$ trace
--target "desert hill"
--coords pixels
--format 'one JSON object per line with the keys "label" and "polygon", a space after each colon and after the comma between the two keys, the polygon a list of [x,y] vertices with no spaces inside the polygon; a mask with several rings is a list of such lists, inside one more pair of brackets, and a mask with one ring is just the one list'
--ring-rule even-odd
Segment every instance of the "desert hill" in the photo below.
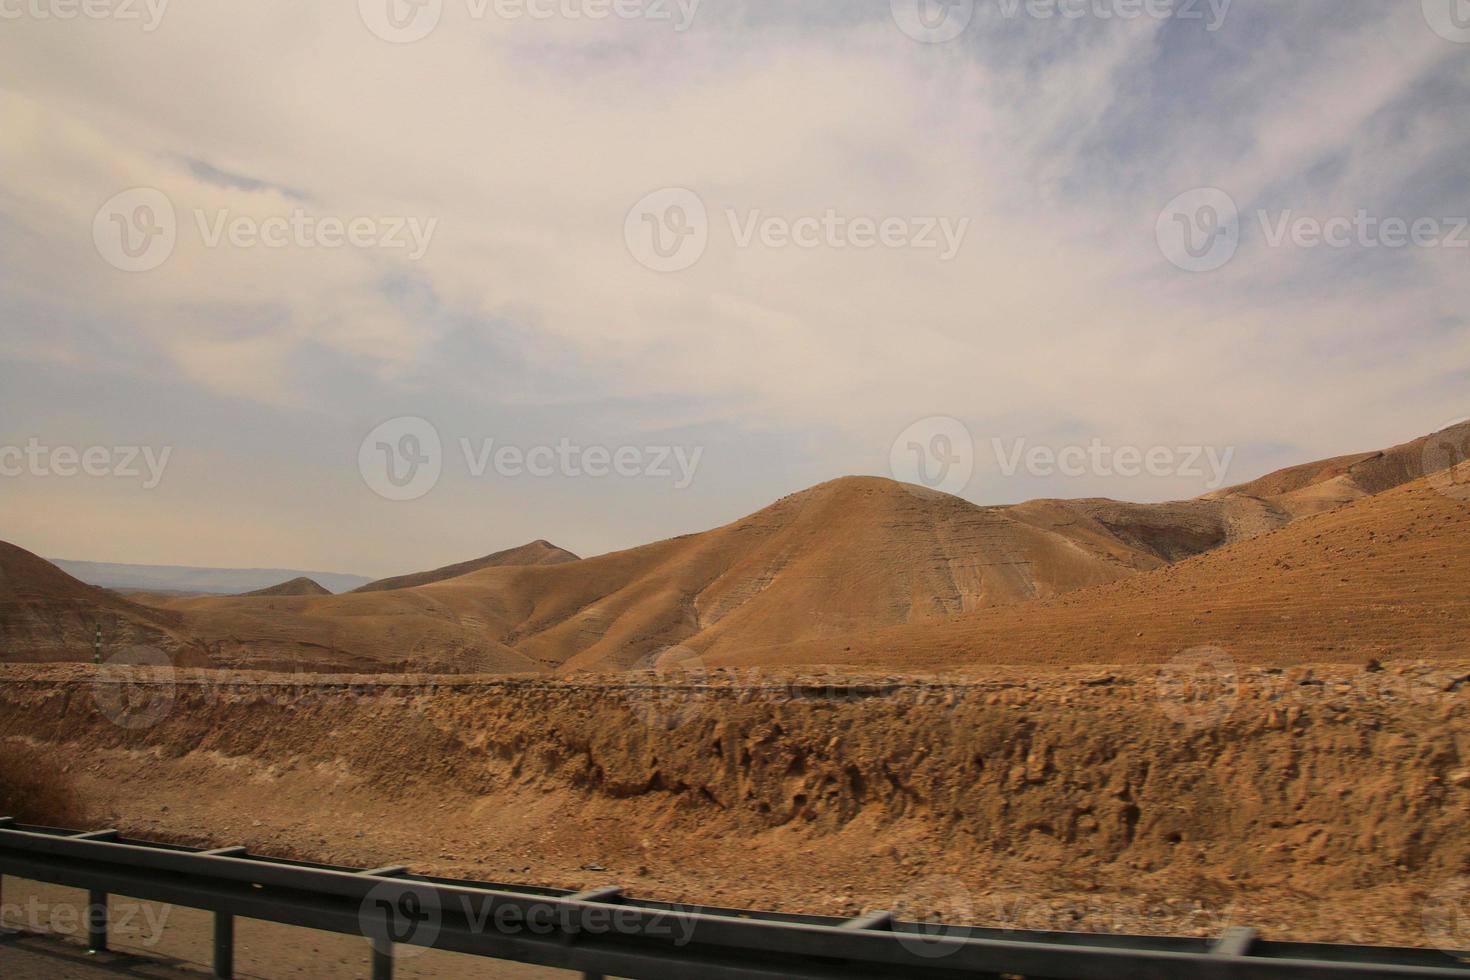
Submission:
{"label": "desert hill", "polygon": [[[77,604],[120,603],[118,616],[166,627],[221,666],[332,671],[571,672],[629,669],[675,646],[717,662],[843,662],[959,664],[976,660],[1169,657],[1181,641],[1227,644],[1238,634],[1256,636],[1246,647],[1293,657],[1304,641],[1329,654],[1321,630],[1362,620],[1363,634],[1340,639],[1344,650],[1365,647],[1364,637],[1404,632],[1396,617],[1414,600],[1388,601],[1396,593],[1383,562],[1443,530],[1444,521],[1398,526],[1396,502],[1436,492],[1420,475],[1438,460],[1463,459],[1470,423],[1399,447],[1294,467],[1199,499],[1152,505],[1094,500],[1048,500],[987,508],[941,493],[877,478],[849,477],[799,492],[723,527],[584,560],[543,541],[437,570],[382,580],[350,594],[330,595],[296,582],[248,596],[150,597],[148,609],[83,585],[30,555],[27,576],[52,583],[46,596],[26,600],[18,578],[0,583],[2,625],[24,637],[18,648],[90,651],[90,633],[79,639]],[[47,616],[72,616],[47,647],[34,638]],[[1367,521],[1379,544],[1361,555],[1350,516]],[[1303,571],[1303,562],[1351,587],[1332,588]],[[1296,633],[1281,626],[1295,616],[1322,609]],[[1341,570],[1312,556],[1335,549]],[[1184,615],[1208,600],[1220,606]]]}
{"label": "desert hill", "polygon": [[104,653],[131,646],[151,646],[175,653],[188,644],[179,631],[180,617],[174,613],[138,605],[108,591],[82,583],[44,559],[14,545],[0,541],[0,660],[29,661],[77,659],[79,654],[91,655],[97,626],[102,626]]}
{"label": "desert hill", "polygon": [[489,567],[560,564],[580,560],[577,556],[542,539],[529,544],[495,553],[481,558],[459,563],[428,571],[378,580],[357,588],[355,592],[377,592],[416,587],[461,576]]}
{"label": "desert hill", "polygon": [[761,666],[842,663],[870,667],[942,669],[978,664],[1159,662],[1196,647],[1216,646],[1245,664],[1454,656],[1470,648],[1470,481],[1470,462],[1441,478],[1423,478],[1144,575],[1034,603],[980,611],[937,624],[903,627],[834,642],[785,644],[731,654],[711,649],[703,661],[708,665]]}
{"label": "desert hill", "polygon": [[1355,454],[1287,468],[1250,482],[1218,491],[1205,499],[1255,498],[1267,501],[1275,508],[1293,518],[1322,512],[1362,498],[1383,492],[1470,458],[1470,422],[1464,422],[1383,451]]}
{"label": "desert hill", "polygon": [[[951,496],[878,479],[848,477],[798,493],[728,526],[595,558],[537,564],[498,564],[420,585],[326,597],[278,597],[270,601],[206,597],[159,601],[224,659],[242,665],[281,664],[300,654],[345,668],[501,671],[622,668],[698,636],[706,647],[732,648],[941,618],[988,605],[1019,602],[1120,578],[1164,564],[1154,553],[1124,543],[1100,525],[1067,518],[1062,529],[1012,518],[1001,508],[982,508]],[[551,545],[536,550],[555,559]]]}
{"label": "desert hill", "polygon": [[983,508],[944,494],[873,478],[844,478],[787,497],[750,516],[720,528],[564,566],[486,570],[424,590],[450,604],[486,602],[484,614],[508,624],[515,647],[548,668],[625,668],[667,647],[698,639],[705,648],[734,648],[777,638],[839,635],[876,626],[937,619],[989,605],[1013,603],[1122,578],[1162,564],[1156,556],[1123,543],[1098,526],[1057,527],[1014,519],[1002,508]]}
{"label": "desert hill", "polygon": [[184,629],[209,651],[213,665],[233,668],[358,673],[392,672],[519,673],[539,671],[539,666],[499,640],[501,625],[476,617],[472,609],[455,609],[427,594],[427,587],[377,593],[333,595],[291,595],[236,597],[202,596],[155,600],[159,606],[179,616]]}
{"label": "desert hill", "polygon": [[244,593],[243,597],[261,597],[295,595],[332,595],[330,591],[308,577],[298,577],[289,581],[267,588]]}

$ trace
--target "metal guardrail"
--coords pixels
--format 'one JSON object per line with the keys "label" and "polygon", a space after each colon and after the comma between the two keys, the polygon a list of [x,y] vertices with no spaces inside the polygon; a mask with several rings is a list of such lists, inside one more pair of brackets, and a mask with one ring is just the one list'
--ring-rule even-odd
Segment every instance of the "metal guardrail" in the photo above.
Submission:
{"label": "metal guardrail", "polygon": [[1252,930],[1238,929],[1217,940],[1021,931],[903,922],[884,912],[855,920],[677,905],[627,898],[617,886],[581,892],[413,875],[404,867],[356,869],[253,855],[242,847],[199,849],[126,838],[114,831],[81,832],[21,825],[0,817],[0,873],[89,891],[88,937],[92,950],[107,948],[106,896],[116,894],[214,912],[214,971],[217,978],[233,976],[234,918],[243,917],[365,937],[371,943],[374,980],[391,978],[395,944],[407,944],[581,972],[588,978],[612,976],[644,980],[752,980],[904,977],[919,980],[1019,976],[1034,980],[1275,980],[1364,980],[1368,978],[1470,978],[1470,960],[1436,950],[1260,941]]}

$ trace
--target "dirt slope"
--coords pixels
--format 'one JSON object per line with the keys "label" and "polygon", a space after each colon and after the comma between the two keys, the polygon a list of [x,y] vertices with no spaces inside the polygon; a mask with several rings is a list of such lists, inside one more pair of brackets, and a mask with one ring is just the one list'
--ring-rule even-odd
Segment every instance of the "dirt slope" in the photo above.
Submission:
{"label": "dirt slope", "polygon": [[0,668],[0,749],[25,744],[70,775],[101,827],[365,866],[408,863],[415,871],[576,888],[619,883],[641,898],[854,915],[866,909],[940,910],[944,920],[1024,928],[1220,935],[1228,925],[1260,927],[1271,938],[1424,944],[1424,898],[1463,876],[1470,850],[1470,703],[1469,662],[1450,670],[1427,666],[1370,674],[1354,666],[1275,674],[1245,670],[1208,725],[1188,724],[1190,703],[1166,695],[1153,668],[1112,669],[1106,685],[1079,671],[989,669],[957,683],[769,676],[660,687],[616,677],[585,684],[430,678],[270,678],[215,688],[215,672],[191,671],[133,688],[129,706],[153,724],[123,726],[90,667]]}
{"label": "dirt slope", "polygon": [[[0,542],[0,660],[44,661],[76,658],[83,653],[90,658],[98,625],[102,627],[105,656],[134,645],[151,645],[181,655],[190,645],[180,630],[181,620],[177,614],[138,605],[108,591],[82,583],[36,555],[8,543]],[[195,658],[185,657],[184,662],[200,662]]]}
{"label": "dirt slope", "polygon": [[388,672],[422,671],[508,673],[537,672],[541,667],[498,640],[499,628],[474,615],[471,609],[454,609],[418,588],[360,595],[244,597],[204,596],[157,601],[179,617],[183,628],[207,650],[214,666],[247,669]]}
{"label": "dirt slope", "polygon": [[978,664],[1159,662],[1191,648],[1213,644],[1250,663],[1452,656],[1470,646],[1470,463],[1453,472],[1464,493],[1448,492],[1442,478],[1423,479],[1131,579],[1031,604],[979,611],[940,624],[903,628],[831,642],[788,644],[709,656],[705,662],[749,665],[832,663],[947,668]]}
{"label": "dirt slope", "polygon": [[331,595],[331,592],[308,577],[299,577],[265,589],[244,593],[243,597],[258,597],[299,595]]}
{"label": "dirt slope", "polygon": [[1294,518],[1325,511],[1364,497],[1375,495],[1470,459],[1470,422],[1464,422],[1386,450],[1345,456],[1284,469],[1250,482],[1216,492],[1205,499],[1260,498]]}
{"label": "dirt slope", "polygon": [[487,567],[544,565],[560,564],[579,560],[578,556],[545,540],[539,540],[529,544],[499,552],[480,558],[443,567],[429,571],[382,579],[357,588],[354,592],[377,592],[416,587],[461,576]]}

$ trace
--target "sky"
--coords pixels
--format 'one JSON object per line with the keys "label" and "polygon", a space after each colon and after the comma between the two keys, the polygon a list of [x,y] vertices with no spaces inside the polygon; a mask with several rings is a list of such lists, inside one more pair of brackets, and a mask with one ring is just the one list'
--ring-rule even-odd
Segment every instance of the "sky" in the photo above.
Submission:
{"label": "sky", "polygon": [[1338,0],[829,0],[804,4],[697,0],[192,0],[0,0],[0,538],[50,557],[159,564],[300,567],[378,576],[441,565],[543,537],[586,556],[723,524],[815,483],[850,474],[896,476],[992,505],[1042,497],[1187,498],[1297,462],[1403,442],[1470,415],[1470,126],[1470,2],[1342,3]]}

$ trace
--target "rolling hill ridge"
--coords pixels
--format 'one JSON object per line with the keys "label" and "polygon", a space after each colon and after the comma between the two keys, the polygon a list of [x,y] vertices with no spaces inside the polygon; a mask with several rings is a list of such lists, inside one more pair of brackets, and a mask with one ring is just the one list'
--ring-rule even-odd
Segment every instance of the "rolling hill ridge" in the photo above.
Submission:
{"label": "rolling hill ridge", "polygon": [[[883,478],[847,477],[804,490],[723,527],[584,560],[543,540],[445,568],[373,582],[352,593],[332,595],[301,580],[242,596],[140,597],[143,606],[84,585],[31,555],[21,562],[47,595],[0,582],[0,628],[20,639],[0,652],[9,659],[90,651],[86,620],[105,614],[217,666],[371,672],[562,673],[617,671],[642,667],[671,647],[719,663],[897,662],[960,666],[970,660],[1169,657],[1180,643],[1229,641],[1235,633],[1271,638],[1284,649],[1334,653],[1322,630],[1348,629],[1358,622],[1347,603],[1375,610],[1390,624],[1415,601],[1388,602],[1406,550],[1424,546],[1447,574],[1459,568],[1443,534],[1467,506],[1443,488],[1460,471],[1449,468],[1426,480],[1438,461],[1463,460],[1469,423],[1398,447],[1293,467],[1195,500],[1146,505],[1106,500],[1044,500],[992,508]],[[1307,602],[1325,610],[1304,633],[1281,629],[1275,610]],[[1342,555],[1344,588],[1330,588],[1323,549]],[[1369,616],[1343,648],[1361,649],[1382,632]],[[1405,524],[1406,506],[1434,516]],[[1218,595],[1217,608],[1178,615]],[[43,639],[48,618],[67,625]],[[1368,531],[1377,546],[1355,551]],[[1425,596],[1438,586],[1415,584]]]}

